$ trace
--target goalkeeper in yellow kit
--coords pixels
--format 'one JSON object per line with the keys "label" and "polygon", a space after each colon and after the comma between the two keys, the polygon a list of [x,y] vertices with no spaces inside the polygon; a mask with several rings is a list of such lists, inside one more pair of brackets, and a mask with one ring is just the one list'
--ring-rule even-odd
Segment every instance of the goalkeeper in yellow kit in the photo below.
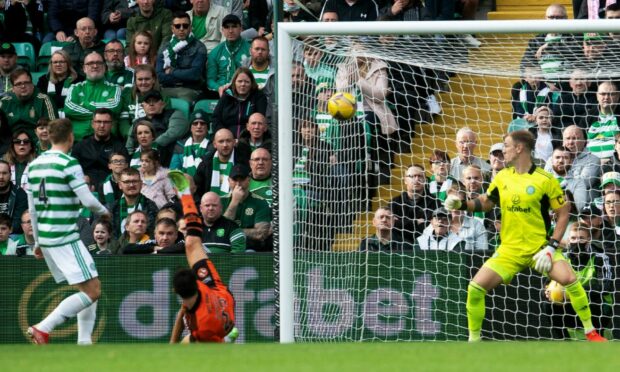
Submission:
{"label": "goalkeeper in yellow kit", "polygon": [[[485,314],[485,294],[502,283],[508,284],[515,275],[527,267],[531,267],[563,285],[574,309],[581,321],[588,341],[607,341],[593,328],[587,295],[572,269],[559,252],[559,243],[569,222],[570,204],[564,200],[564,195],[557,180],[550,174],[532,163],[531,153],[535,145],[534,136],[527,131],[516,131],[507,135],[504,140],[504,156],[507,167],[495,176],[486,194],[474,199],[462,202],[457,195],[449,195],[444,202],[446,208],[450,210],[465,210],[470,212],[489,211],[497,204],[501,209],[501,244],[494,255],[486,261],[469,284],[466,304],[470,342],[479,341],[482,324]],[[551,225],[549,209],[553,210],[556,216],[556,224],[552,237],[546,237]]]}

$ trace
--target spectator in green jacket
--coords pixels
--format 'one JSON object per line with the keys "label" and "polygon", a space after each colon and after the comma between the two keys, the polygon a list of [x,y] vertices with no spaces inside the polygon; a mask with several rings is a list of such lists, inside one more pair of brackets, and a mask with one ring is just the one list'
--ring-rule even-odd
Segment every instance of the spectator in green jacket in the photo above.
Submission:
{"label": "spectator in green jacket", "polygon": [[104,52],[104,56],[107,67],[107,71],[105,77],[106,81],[118,85],[122,88],[132,87],[134,82],[134,70],[125,67],[124,58],[124,47],[120,40],[114,39],[106,43]]}
{"label": "spectator in green jacket", "polygon": [[35,138],[35,130],[37,122],[40,118],[47,118],[51,120],[58,118],[55,106],[51,99],[45,94],[39,92],[35,87],[32,81],[32,77],[30,73],[23,69],[16,69],[10,76],[12,91],[0,99],[0,110],[5,113],[9,127],[14,134],[18,130],[25,130],[31,138]]}
{"label": "spectator in green jacket", "polygon": [[134,16],[130,17],[127,23],[127,32],[126,36],[127,40],[132,40],[133,34],[139,31],[146,31],[150,32],[153,38],[153,45],[150,47],[158,50],[163,40],[169,40],[172,34],[171,30],[172,16],[171,11],[155,4],[156,0],[137,0],[139,11]]}
{"label": "spectator in green jacket", "polygon": [[115,136],[119,132],[117,126],[123,127],[122,123],[118,122],[121,115],[122,107],[121,90],[120,86],[105,81],[105,63],[102,55],[96,52],[92,52],[84,58],[84,72],[86,76],[86,80],[82,82],[72,85],[69,89],[64,109],[65,117],[72,120],[75,139],[76,142],[88,135],[94,134],[91,123],[95,110],[99,108],[107,108],[112,111],[116,125],[112,128],[112,132]]}
{"label": "spectator in green jacket", "polygon": [[228,86],[235,72],[238,68],[247,64],[247,61],[250,57],[250,43],[241,37],[242,28],[240,19],[232,14],[228,14],[222,21],[222,32],[227,40],[217,45],[213,50],[209,52],[207,64],[207,86],[210,91],[217,93],[217,97],[221,97]]}

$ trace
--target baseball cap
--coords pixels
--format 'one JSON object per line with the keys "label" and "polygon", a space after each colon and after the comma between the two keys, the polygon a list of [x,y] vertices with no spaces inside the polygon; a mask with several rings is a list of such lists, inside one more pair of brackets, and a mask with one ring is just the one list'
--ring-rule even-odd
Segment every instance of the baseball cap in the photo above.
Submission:
{"label": "baseball cap", "polygon": [[190,123],[192,123],[195,121],[203,121],[208,123],[210,118],[210,115],[209,115],[204,111],[200,109],[193,111],[190,117]]}
{"label": "baseball cap", "polygon": [[592,202],[587,204],[583,206],[579,214],[580,217],[593,216],[599,216],[603,215],[601,210],[597,205],[595,201]]}
{"label": "baseball cap", "polygon": [[618,172],[605,172],[601,178],[601,188],[604,188],[606,185],[613,184],[620,187],[620,173]]}
{"label": "baseball cap", "polygon": [[441,207],[439,208],[437,208],[433,213],[433,217],[439,217],[437,218],[443,217],[448,218],[449,214],[447,210],[445,208]]}
{"label": "baseball cap", "polygon": [[492,145],[489,151],[489,154],[492,154],[497,151],[503,151],[504,147],[504,144],[502,143],[496,143]]}
{"label": "baseball cap", "polygon": [[4,42],[0,44],[0,55],[4,55],[6,54],[13,55],[17,55],[15,47],[10,43],[6,42]]}
{"label": "baseball cap", "polygon": [[250,170],[246,165],[242,164],[237,164],[233,166],[229,175],[230,178],[234,179],[240,177],[245,178],[249,177],[250,171]]}
{"label": "baseball cap", "polygon": [[237,25],[237,24],[240,25],[241,23],[241,21],[238,16],[237,16],[233,14],[229,14],[225,16],[222,21],[222,26],[224,26],[230,23]]}
{"label": "baseball cap", "polygon": [[160,100],[164,99],[163,98],[160,92],[156,90],[149,90],[143,95],[142,100],[143,102],[148,100],[149,99],[154,98]]}

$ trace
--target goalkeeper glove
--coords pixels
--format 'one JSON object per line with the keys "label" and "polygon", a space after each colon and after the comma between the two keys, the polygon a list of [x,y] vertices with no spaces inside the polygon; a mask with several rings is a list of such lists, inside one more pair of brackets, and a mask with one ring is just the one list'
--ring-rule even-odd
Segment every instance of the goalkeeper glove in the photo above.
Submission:
{"label": "goalkeeper glove", "polygon": [[444,200],[444,205],[447,210],[459,210],[463,209],[464,204],[460,198],[456,195],[448,195],[445,201]]}
{"label": "goalkeeper glove", "polygon": [[552,266],[553,258],[555,251],[559,246],[559,242],[554,239],[550,239],[549,244],[540,251],[534,255],[533,259],[535,263],[534,268],[538,271],[544,274],[551,270]]}

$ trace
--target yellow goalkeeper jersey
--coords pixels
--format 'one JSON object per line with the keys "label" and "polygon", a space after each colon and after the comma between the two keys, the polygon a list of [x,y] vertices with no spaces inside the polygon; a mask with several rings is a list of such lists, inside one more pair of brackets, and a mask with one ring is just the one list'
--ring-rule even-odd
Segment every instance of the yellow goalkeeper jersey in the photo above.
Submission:
{"label": "yellow goalkeeper jersey", "polygon": [[498,172],[487,191],[488,198],[501,207],[501,246],[512,249],[516,249],[521,254],[534,254],[548,241],[547,233],[550,229],[551,221],[549,213],[550,209],[555,210],[565,205],[564,194],[559,183],[551,174],[533,165],[526,174],[517,174],[513,166]]}

